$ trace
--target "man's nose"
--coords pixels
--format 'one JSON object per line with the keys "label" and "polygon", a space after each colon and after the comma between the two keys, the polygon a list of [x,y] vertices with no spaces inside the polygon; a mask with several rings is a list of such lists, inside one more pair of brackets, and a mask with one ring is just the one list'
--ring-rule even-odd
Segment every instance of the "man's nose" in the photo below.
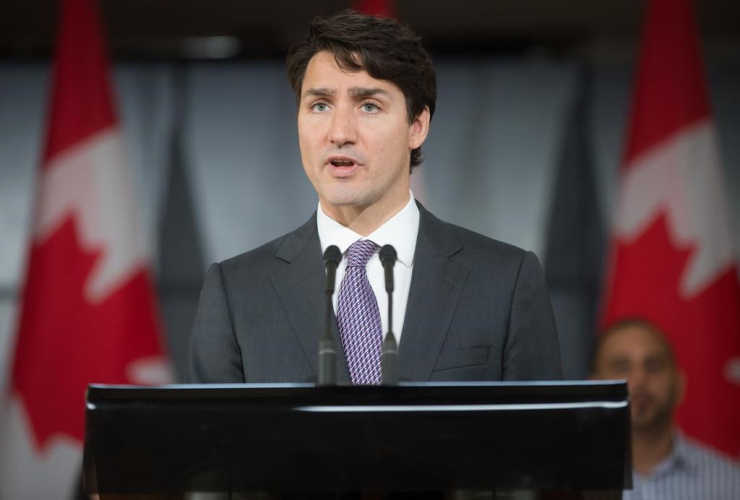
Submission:
{"label": "man's nose", "polygon": [[354,144],[356,141],[357,130],[356,117],[351,106],[337,106],[332,116],[329,133],[329,141],[333,144],[338,147],[348,144]]}
{"label": "man's nose", "polygon": [[641,368],[637,367],[632,369],[629,373],[627,378],[628,384],[631,388],[635,388],[640,387],[645,384],[647,378],[647,374],[645,370]]}

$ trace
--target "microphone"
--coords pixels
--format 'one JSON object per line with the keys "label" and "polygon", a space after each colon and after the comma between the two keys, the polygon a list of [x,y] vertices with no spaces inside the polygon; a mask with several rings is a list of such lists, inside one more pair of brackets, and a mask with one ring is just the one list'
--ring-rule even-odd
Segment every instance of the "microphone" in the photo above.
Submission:
{"label": "microphone", "polygon": [[319,366],[318,385],[336,385],[337,380],[336,373],[336,359],[337,355],[336,346],[331,328],[331,322],[333,306],[332,303],[332,296],[335,290],[336,270],[342,257],[341,252],[337,246],[331,245],[325,251],[323,256],[327,274],[325,287],[326,301],[326,326],[324,336],[320,339],[319,346]]}
{"label": "microphone", "polygon": [[392,322],[393,314],[393,305],[392,296],[394,289],[394,281],[393,268],[397,259],[397,253],[393,246],[389,245],[385,245],[380,249],[379,256],[385,272],[385,284],[388,295],[388,332],[383,343],[382,350],[381,366],[382,380],[382,385],[398,385],[398,379],[397,360],[398,354],[398,345],[393,332]]}

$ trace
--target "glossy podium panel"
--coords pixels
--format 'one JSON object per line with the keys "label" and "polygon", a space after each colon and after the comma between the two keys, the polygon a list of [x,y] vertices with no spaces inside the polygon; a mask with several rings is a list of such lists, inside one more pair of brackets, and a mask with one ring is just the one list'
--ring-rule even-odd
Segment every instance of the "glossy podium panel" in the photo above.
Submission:
{"label": "glossy podium panel", "polygon": [[123,494],[169,494],[187,491],[309,491],[501,489],[566,489],[621,490],[630,484],[629,412],[626,383],[621,382],[406,384],[397,386],[229,385],[188,385],[153,388],[116,386],[93,386],[89,387],[84,462],[85,488],[88,493]]}

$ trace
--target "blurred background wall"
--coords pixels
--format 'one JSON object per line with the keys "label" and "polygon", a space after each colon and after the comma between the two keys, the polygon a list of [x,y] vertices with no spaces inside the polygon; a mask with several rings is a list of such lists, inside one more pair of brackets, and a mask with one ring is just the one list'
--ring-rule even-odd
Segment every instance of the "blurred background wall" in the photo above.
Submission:
{"label": "blurred background wall", "polygon": [[[412,175],[415,196],[440,218],[536,252],[545,264],[557,317],[566,377],[584,378],[593,332],[593,313],[583,312],[578,292],[597,304],[603,256],[616,191],[617,169],[621,161],[643,5],[638,0],[511,0],[450,2],[398,0],[398,17],[421,33],[436,62],[439,87],[438,107],[425,148],[426,162]],[[318,200],[302,171],[296,135],[294,98],[286,80],[283,59],[288,44],[304,36],[307,24],[315,14],[337,12],[350,2],[317,0],[258,2],[187,0],[177,1],[103,0],[101,4],[115,61],[115,86],[128,144],[129,159],[136,176],[141,215],[155,263],[162,314],[175,366],[181,376],[187,365],[187,341],[203,273],[208,264],[241,253],[289,231],[308,219]],[[53,1],[6,2],[0,9],[0,386],[5,386],[20,289],[24,277],[35,180],[44,134],[55,7]],[[736,1],[704,0],[696,4],[732,215],[736,249],[740,247],[740,14]],[[574,295],[569,278],[558,275],[563,249],[552,242],[562,236],[589,251],[571,253],[583,259],[587,283]],[[562,210],[565,200],[578,200],[575,210]]]}

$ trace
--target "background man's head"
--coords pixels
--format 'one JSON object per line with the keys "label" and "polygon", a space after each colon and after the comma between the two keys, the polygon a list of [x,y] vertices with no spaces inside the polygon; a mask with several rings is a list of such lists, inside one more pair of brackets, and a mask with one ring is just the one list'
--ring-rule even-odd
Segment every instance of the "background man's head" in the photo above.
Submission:
{"label": "background man's head", "polygon": [[666,431],[671,427],[675,410],[683,396],[685,382],[683,375],[678,368],[674,351],[664,334],[653,324],[642,319],[630,318],[618,322],[612,325],[599,336],[594,356],[593,369],[593,378],[606,379],[627,379],[630,391],[632,426],[634,432],[647,432]]}
{"label": "background man's head", "polygon": [[[423,47],[419,36],[410,29],[394,19],[369,16],[350,11],[345,11],[329,18],[316,18],[310,26],[308,38],[292,47],[287,59],[288,76],[299,106],[304,78],[309,62],[318,52],[327,52],[332,54],[340,68],[349,72],[366,71],[371,77],[391,82],[400,89],[405,98],[409,124],[427,108],[431,117],[434,113],[437,93],[436,76],[430,56]],[[419,165],[422,161],[421,146],[411,152],[410,168]]]}

